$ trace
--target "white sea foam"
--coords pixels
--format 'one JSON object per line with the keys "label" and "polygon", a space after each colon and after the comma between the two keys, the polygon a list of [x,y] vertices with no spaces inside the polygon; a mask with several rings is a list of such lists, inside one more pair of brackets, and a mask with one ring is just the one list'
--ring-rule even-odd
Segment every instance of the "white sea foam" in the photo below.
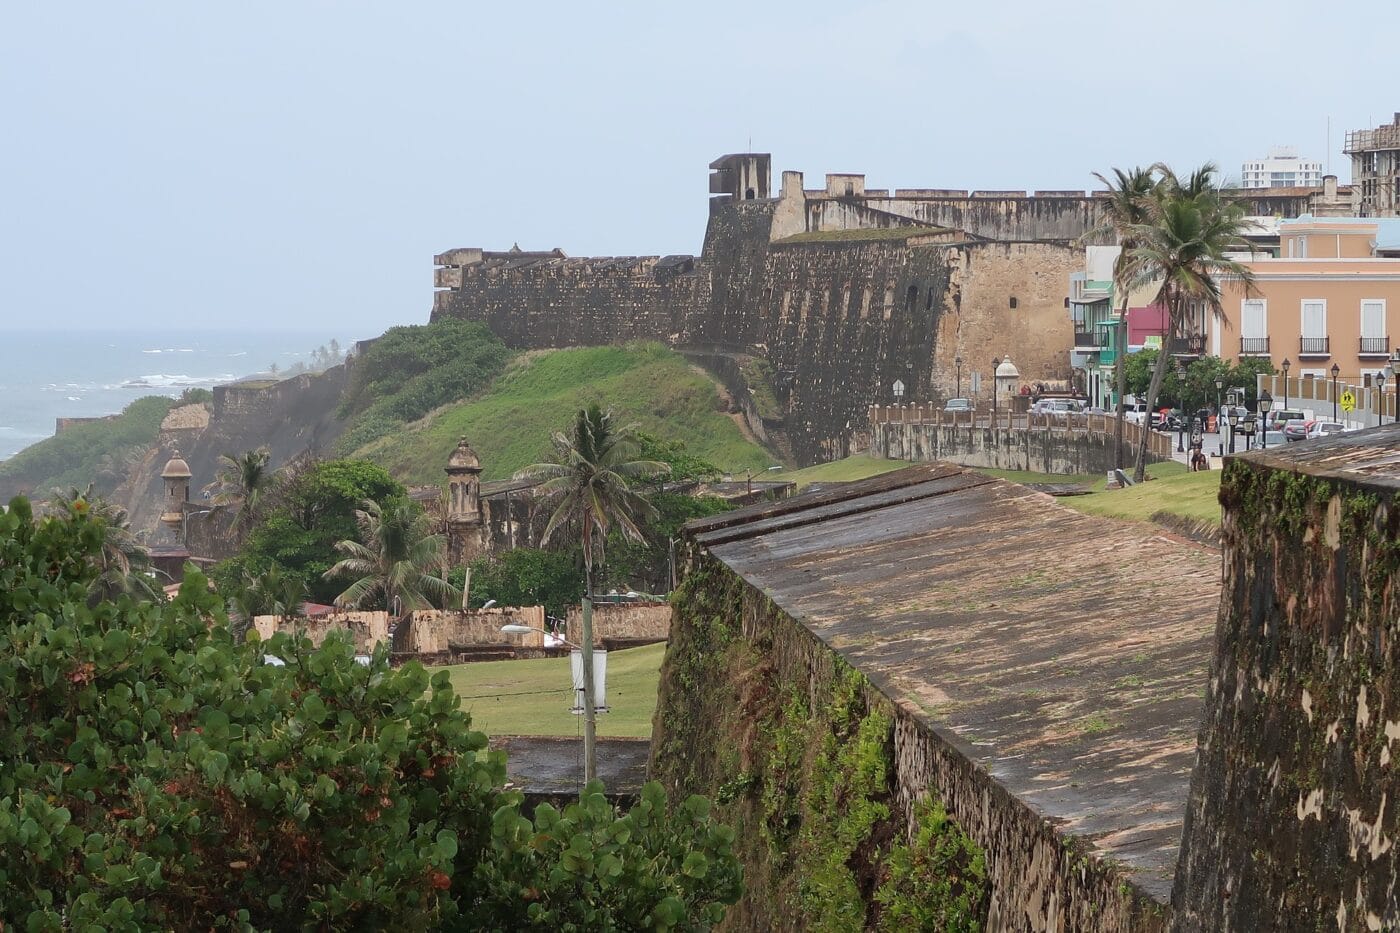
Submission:
{"label": "white sea foam", "polygon": [[130,379],[114,385],[105,387],[109,389],[152,388],[177,388],[211,386],[232,381],[237,377],[227,373],[213,376],[193,376],[186,374],[150,374]]}

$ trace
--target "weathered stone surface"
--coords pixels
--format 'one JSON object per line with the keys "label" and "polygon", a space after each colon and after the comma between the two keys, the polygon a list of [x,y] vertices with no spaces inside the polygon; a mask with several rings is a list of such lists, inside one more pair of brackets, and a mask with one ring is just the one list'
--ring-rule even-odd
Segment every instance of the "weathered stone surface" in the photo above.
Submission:
{"label": "weathered stone surface", "polygon": [[[1090,518],[1060,507],[1048,497],[946,464],[935,464],[694,523],[688,529],[701,556],[742,580],[742,637],[764,661],[758,672],[729,674],[738,706],[756,691],[807,690],[830,674],[837,656],[852,665],[893,710],[895,794],[904,809],[931,793],[985,851],[993,892],[989,928],[1007,930],[1133,930],[1162,928],[1177,855],[1218,587],[1217,554],[1135,526]],[[687,790],[712,793],[741,778],[723,748],[736,740],[696,722],[683,750],[667,740],[667,711],[687,706],[683,677],[665,676],[652,762],[660,775],[689,776]],[[671,646],[698,637],[690,627],[717,625],[680,605]]]}
{"label": "weathered stone surface", "polygon": [[1395,759],[1400,753],[1400,663],[1394,646],[1400,605],[1400,427],[1388,426],[1331,440],[1287,445],[1228,459],[1222,484],[1224,587],[1216,633],[1216,647],[1174,898],[1176,930],[1387,930],[1400,928],[1400,865],[1395,848],[1400,780]]}

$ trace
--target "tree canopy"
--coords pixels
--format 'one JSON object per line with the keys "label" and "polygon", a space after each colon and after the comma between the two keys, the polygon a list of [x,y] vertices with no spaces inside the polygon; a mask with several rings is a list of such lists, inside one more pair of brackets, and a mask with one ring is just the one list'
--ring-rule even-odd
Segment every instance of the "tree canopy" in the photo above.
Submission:
{"label": "tree canopy", "polygon": [[88,605],[106,529],[75,503],[65,517],[36,520],[27,501],[17,498],[0,517],[0,625],[10,633],[0,644],[0,775],[0,920],[35,932],[74,929],[618,929],[707,930],[738,897],[740,883],[731,830],[714,822],[702,797],[669,808],[659,785],[647,785],[637,808],[619,817],[594,783],[563,811],[542,804],[527,816],[517,793],[503,790],[505,761],[472,726],[444,671],[431,676],[415,662],[393,670],[382,648],[367,666],[356,663],[348,639],[332,636],[320,647],[279,634],[266,642],[236,643],[207,581],[192,566],[174,600],[121,597]]}

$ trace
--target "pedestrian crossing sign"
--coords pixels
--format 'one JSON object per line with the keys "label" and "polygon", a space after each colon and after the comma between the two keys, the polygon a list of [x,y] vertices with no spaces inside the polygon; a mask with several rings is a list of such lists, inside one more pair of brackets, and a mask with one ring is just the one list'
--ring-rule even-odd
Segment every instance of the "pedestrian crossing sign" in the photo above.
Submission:
{"label": "pedestrian crossing sign", "polygon": [[1341,409],[1345,412],[1350,413],[1356,408],[1356,400],[1353,390],[1346,390],[1340,395],[1339,402]]}

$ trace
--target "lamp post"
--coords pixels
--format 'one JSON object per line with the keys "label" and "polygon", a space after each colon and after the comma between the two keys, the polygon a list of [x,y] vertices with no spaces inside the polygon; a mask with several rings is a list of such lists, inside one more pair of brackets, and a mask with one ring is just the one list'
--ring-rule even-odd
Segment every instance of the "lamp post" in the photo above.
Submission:
{"label": "lamp post", "polygon": [[[1216,420],[1217,438],[1223,429],[1221,416],[1222,394],[1224,382],[1222,377],[1215,378],[1215,386],[1217,390]],[[1222,455],[1224,451],[1224,444],[1220,441],[1219,448]]]}
{"label": "lamp post", "polygon": [[[1379,382],[1377,390],[1379,395],[1379,404],[1378,425],[1384,423],[1384,409],[1385,391],[1388,385],[1390,377],[1394,371],[1392,365],[1388,365],[1378,373]],[[1397,405],[1396,416],[1400,419],[1400,399],[1397,399]]]}
{"label": "lamp post", "polygon": [[524,634],[538,632],[557,639],[560,643],[580,652],[583,672],[584,756],[584,785],[597,777],[596,751],[596,713],[592,642],[591,603],[586,598],[583,603],[583,639],[581,644],[575,644],[556,634],[527,625],[511,623],[501,626],[500,631],[505,634]]}
{"label": "lamp post", "polygon": [[960,355],[956,355],[954,360],[956,368],[956,386],[955,397],[961,398],[961,368],[963,361]]}
{"label": "lamp post", "polygon": [[993,427],[995,424],[995,418],[997,410],[997,386],[996,371],[1002,361],[999,357],[994,357],[992,361],[993,385],[993,404],[992,408],[993,418]]}
{"label": "lamp post", "polygon": [[1261,440],[1261,449],[1267,449],[1267,441],[1268,425],[1267,416],[1272,407],[1273,398],[1266,388],[1258,396],[1257,406],[1260,418]]}
{"label": "lamp post", "polygon": [[1396,405],[1394,415],[1394,423],[1400,423],[1400,346],[1393,353],[1390,362],[1390,367],[1395,377],[1396,383]]}
{"label": "lamp post", "polygon": [[1185,389],[1186,373],[1184,367],[1178,362],[1176,372],[1179,384],[1179,402],[1181,414],[1178,419],[1178,445],[1177,452],[1185,453],[1184,441],[1185,425]]}
{"label": "lamp post", "polygon": [[1238,412],[1233,406],[1228,416],[1229,434],[1229,454],[1235,453],[1235,436],[1239,421]]}
{"label": "lamp post", "polygon": [[1289,390],[1288,377],[1291,364],[1289,359],[1285,358],[1281,365],[1284,379],[1284,404],[1283,406],[1286,410],[1289,406]]}
{"label": "lamp post", "polygon": [[1332,380],[1331,391],[1331,396],[1333,404],[1333,421],[1338,421],[1338,409],[1337,380],[1340,372],[1340,368],[1338,364],[1334,363],[1330,370]]}

